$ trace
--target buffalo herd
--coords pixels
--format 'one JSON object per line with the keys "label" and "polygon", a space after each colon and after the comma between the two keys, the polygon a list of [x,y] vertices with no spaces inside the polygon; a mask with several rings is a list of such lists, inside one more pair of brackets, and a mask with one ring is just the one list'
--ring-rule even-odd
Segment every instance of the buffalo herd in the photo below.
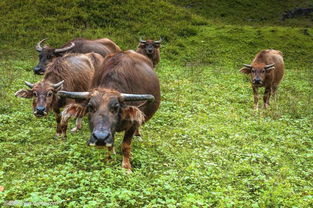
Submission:
{"label": "buffalo herd", "polygon": [[[90,135],[87,145],[108,147],[109,157],[114,150],[114,137],[116,132],[125,132],[121,147],[123,156],[122,167],[131,172],[130,156],[132,137],[139,135],[139,127],[149,120],[159,108],[160,102],[160,84],[155,69],[160,60],[160,50],[161,40],[140,40],[136,51],[132,50],[122,51],[118,45],[108,38],[89,40],[80,38],[69,41],[60,48],[53,48],[43,44],[47,39],[40,40],[35,47],[39,54],[39,62],[34,69],[34,74],[43,75],[43,79],[36,83],[24,82],[28,89],[20,89],[14,94],[18,97],[33,99],[32,107],[33,113],[36,117],[43,117],[53,110],[56,120],[56,138],[66,139],[68,122],[70,118],[76,118],[76,126],[70,131],[75,132],[82,128],[81,119],[86,115],[89,121]],[[270,96],[275,94],[284,73],[284,64],[282,53],[277,50],[263,50],[256,55],[250,66],[246,63],[240,72],[250,74],[254,96],[254,107],[258,110],[258,87],[265,87],[264,100],[264,108],[268,108]]]}

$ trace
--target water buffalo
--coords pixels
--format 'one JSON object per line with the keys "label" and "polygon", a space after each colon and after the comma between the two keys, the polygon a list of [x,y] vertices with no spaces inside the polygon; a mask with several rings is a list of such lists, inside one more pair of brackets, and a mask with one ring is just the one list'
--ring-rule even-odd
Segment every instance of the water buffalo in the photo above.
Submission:
{"label": "water buffalo", "polygon": [[284,73],[284,62],[282,52],[275,50],[269,49],[271,50],[263,50],[258,53],[254,59],[251,65],[245,64],[243,68],[239,69],[241,73],[250,74],[254,96],[254,107],[257,111],[258,107],[258,87],[265,87],[264,98],[263,96],[264,104],[264,108],[267,108],[269,105],[269,101],[271,94],[275,95],[277,89],[279,84],[283,77]]}
{"label": "water buffalo", "polygon": [[[15,95],[22,98],[33,98],[33,114],[37,117],[42,117],[47,115],[51,109],[54,111],[57,124],[56,137],[61,136],[66,137],[66,131],[62,130],[60,124],[61,118],[60,109],[67,104],[76,101],[72,99],[61,98],[56,94],[60,89],[72,91],[84,91],[89,90],[91,80],[94,74],[95,68],[102,64],[104,58],[100,55],[96,53],[80,54],[73,54],[69,53],[61,57],[56,58],[47,66],[47,70],[42,80],[34,84],[27,82],[24,83],[30,88],[29,90],[23,89],[16,92]],[[75,131],[81,128],[81,118],[78,118],[76,122],[76,127],[71,131]]]}
{"label": "water buffalo", "polygon": [[132,138],[140,125],[147,121],[152,117],[159,107],[160,101],[160,90],[159,79],[154,71],[151,61],[146,57],[134,51],[126,51],[111,55],[104,59],[104,63],[101,69],[96,71],[92,84],[91,90],[84,92],[79,92],[59,91],[59,95],[62,97],[77,99],[84,99],[89,102],[86,106],[70,105],[64,109],[62,114],[64,118],[74,117],[87,109],[89,116],[89,124],[91,133],[89,141],[86,143],[90,146],[107,146],[110,152],[113,150],[115,132],[125,131],[122,147],[123,158],[122,167],[131,172],[130,155]]}
{"label": "water buffalo", "polygon": [[137,52],[146,56],[153,62],[153,66],[155,67],[160,61],[160,49],[161,39],[157,41],[151,40],[144,40],[140,39],[140,42],[137,48],[136,52]]}
{"label": "water buffalo", "polygon": [[38,42],[35,49],[39,52],[39,61],[38,65],[34,67],[34,74],[44,74],[47,64],[51,62],[54,58],[62,56],[66,53],[84,53],[82,54],[93,52],[100,54],[104,57],[111,53],[113,53],[121,51],[119,47],[112,40],[105,38],[93,40],[88,40],[80,38],[76,39],[70,41],[64,45],[60,48],[52,48],[48,46],[41,47],[41,44],[48,39],[44,39]]}

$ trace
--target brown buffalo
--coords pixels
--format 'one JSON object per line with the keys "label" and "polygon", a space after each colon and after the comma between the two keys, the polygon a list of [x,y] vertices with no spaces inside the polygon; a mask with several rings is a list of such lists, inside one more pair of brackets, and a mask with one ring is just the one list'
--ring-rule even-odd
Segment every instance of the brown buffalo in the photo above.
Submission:
{"label": "brown buffalo", "polygon": [[146,122],[152,117],[159,107],[160,101],[160,91],[159,80],[153,69],[153,66],[150,60],[144,56],[133,51],[127,51],[111,55],[106,58],[101,69],[96,71],[92,84],[92,89],[87,92],[75,92],[59,91],[59,96],[76,99],[84,99],[89,102],[86,106],[70,105],[63,111],[64,125],[66,125],[67,119],[72,116],[83,113],[86,108],[89,115],[89,123],[91,134],[89,141],[86,143],[90,146],[107,146],[110,152],[113,149],[115,132],[125,131],[124,137],[122,145],[123,159],[122,167],[131,170],[130,158],[131,142],[136,131],[142,123]]}
{"label": "brown buffalo", "polygon": [[36,49],[39,53],[39,61],[38,65],[34,67],[34,74],[43,74],[48,63],[50,63],[54,58],[62,56],[66,53],[84,53],[82,54],[93,52],[100,54],[104,57],[111,53],[113,53],[121,51],[119,47],[112,40],[105,38],[93,40],[88,40],[80,38],[76,39],[70,41],[60,48],[56,49],[48,46],[41,47],[42,44],[46,39],[39,41],[36,46]]}
{"label": "brown buffalo", "polygon": [[284,73],[284,63],[282,54],[279,50],[263,50],[257,54],[251,65],[245,64],[243,68],[240,69],[240,72],[247,74],[250,74],[254,96],[254,108],[258,110],[258,87],[265,87],[264,98],[263,96],[264,104],[264,108],[267,108],[269,105],[269,100],[272,93],[274,97],[279,84],[283,77]]}
{"label": "brown buffalo", "polygon": [[152,40],[144,40],[140,39],[140,42],[137,48],[136,52],[144,55],[148,57],[152,62],[154,68],[160,61],[160,48],[161,40],[156,41]]}
{"label": "brown buffalo", "polygon": [[[95,68],[101,64],[104,58],[100,55],[95,53],[90,53],[88,54],[66,54],[65,56],[54,59],[54,61],[47,66],[47,70],[42,80],[34,84],[27,82],[24,83],[31,89],[29,90],[21,89],[14,94],[18,97],[25,98],[33,98],[33,112],[36,117],[42,117],[47,115],[51,109],[54,111],[57,123],[56,137],[61,136],[63,132],[65,138],[67,133],[61,130],[60,121],[61,121],[60,108],[75,100],[70,99],[60,98],[57,94],[58,91],[62,89],[72,91],[85,91],[89,89],[92,78],[94,74]],[[79,118],[73,131],[81,128],[81,119]]]}

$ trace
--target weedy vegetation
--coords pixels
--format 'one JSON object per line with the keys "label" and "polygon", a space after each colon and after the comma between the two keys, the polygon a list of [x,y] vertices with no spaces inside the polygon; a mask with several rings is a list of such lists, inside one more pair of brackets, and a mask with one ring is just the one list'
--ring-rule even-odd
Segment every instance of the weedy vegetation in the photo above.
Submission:
{"label": "weedy vegetation", "polygon": [[[41,207],[50,203],[49,207],[266,207],[313,207],[313,66],[313,15],[280,21],[283,12],[298,7],[311,7],[313,2],[307,0],[295,1],[263,1],[258,2],[247,0],[235,1],[219,0],[183,1],[111,0],[105,1],[65,0],[47,1],[15,0],[1,0],[0,7],[0,184],[5,189],[0,192],[0,205],[5,206],[12,201],[21,207],[25,205]],[[68,135],[67,141],[53,140],[55,128],[54,115],[39,119],[32,116],[31,101],[14,97],[14,93],[24,86],[23,81],[35,82],[43,78],[33,74],[32,69],[38,60],[34,45],[41,39],[48,37],[51,45],[57,47],[75,37],[95,38],[109,37],[124,49],[135,49],[140,35],[144,38],[163,38],[160,63],[156,69],[160,79],[162,96],[161,107],[153,118],[141,128],[142,137],[133,139],[132,158],[133,173],[129,175],[121,167],[122,157],[120,147],[122,134],[118,134],[116,145],[117,153],[111,161],[105,161],[106,150],[87,147],[86,142],[90,135],[86,118],[81,132]],[[250,63],[257,52],[268,47],[283,51],[286,67],[285,76],[280,86],[276,100],[272,99],[270,109],[254,111],[252,91],[248,78],[238,72],[243,63]]]}

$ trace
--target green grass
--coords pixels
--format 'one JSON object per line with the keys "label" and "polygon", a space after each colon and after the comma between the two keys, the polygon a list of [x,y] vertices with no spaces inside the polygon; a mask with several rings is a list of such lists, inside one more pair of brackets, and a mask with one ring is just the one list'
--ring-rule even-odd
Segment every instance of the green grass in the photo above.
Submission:
{"label": "green grass", "polygon": [[[312,157],[313,141],[313,75],[312,70],[313,30],[305,27],[312,24],[311,17],[288,20],[281,24],[272,13],[267,19],[258,19],[262,15],[247,1],[235,1],[237,6],[232,6],[225,0],[218,4],[214,1],[204,5],[203,1],[184,1],[175,7],[176,1],[126,1],[94,1],[88,4],[83,1],[65,1],[59,0],[54,3],[43,1],[12,1],[5,0],[0,3],[0,11],[11,11],[0,16],[3,27],[0,33],[0,185],[6,189],[0,193],[0,205],[9,201],[19,200],[19,207],[25,202],[41,208],[43,202],[55,202],[54,207],[248,207],[311,207],[313,203],[312,179],[313,169]],[[34,82],[42,78],[32,74],[32,68],[37,61],[34,45],[39,39],[49,36],[52,44],[60,45],[72,37],[83,36],[89,38],[110,37],[125,49],[135,48],[139,35],[165,38],[161,51],[162,59],[157,71],[161,81],[162,101],[159,111],[141,130],[142,138],[134,138],[132,153],[133,174],[129,175],[121,168],[122,155],[120,149],[122,134],[116,136],[116,154],[111,162],[105,162],[106,151],[85,146],[90,132],[85,118],[83,130],[76,134],[69,134],[66,142],[53,140],[55,123],[53,114],[43,119],[37,119],[31,113],[31,101],[14,97],[14,92],[24,87],[23,80]],[[254,112],[252,91],[247,78],[238,72],[243,63],[249,63],[257,52],[265,48],[274,48],[283,51],[286,63],[286,74],[280,86],[276,101],[271,100],[271,108]],[[295,7],[294,1],[280,2],[265,1],[258,6],[263,10],[281,12]],[[251,9],[256,14],[254,22],[243,16],[247,13],[243,8]],[[296,6],[307,7],[310,1],[302,1]],[[222,11],[230,15],[221,17]],[[184,8],[194,2],[192,7]]]}

